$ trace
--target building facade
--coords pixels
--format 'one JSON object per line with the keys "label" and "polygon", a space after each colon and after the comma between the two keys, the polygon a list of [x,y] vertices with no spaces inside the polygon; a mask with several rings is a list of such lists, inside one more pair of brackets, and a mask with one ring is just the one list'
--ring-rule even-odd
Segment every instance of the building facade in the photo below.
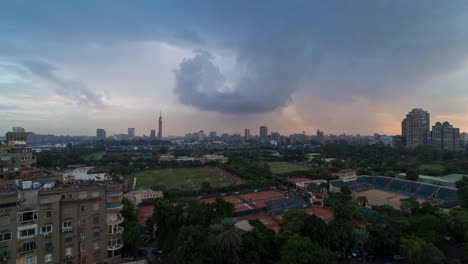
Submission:
{"label": "building facade", "polygon": [[250,129],[248,129],[246,128],[244,132],[244,140],[247,140],[245,141],[251,140],[251,136]]}
{"label": "building facade", "polygon": [[135,137],[135,128],[128,128],[128,134],[127,134],[129,138],[131,138]]}
{"label": "building facade", "polygon": [[96,128],[96,137],[100,139],[105,139],[106,137],[106,131],[103,129],[98,128],[97,130]]}
{"label": "building facade", "polygon": [[409,148],[413,148],[419,145],[425,144],[429,144],[430,128],[430,116],[429,112],[419,108],[415,108],[405,116],[407,117],[402,121],[402,135],[405,146]]}
{"label": "building facade", "polygon": [[267,142],[268,138],[268,127],[266,126],[261,126],[259,129],[260,142],[261,141],[263,143]]}
{"label": "building facade", "polygon": [[50,175],[43,175],[35,167],[35,160],[26,142],[14,141],[8,141],[0,144],[0,213],[0,263],[11,264],[34,264],[38,263],[55,264],[74,264],[95,263],[108,264],[121,262],[120,251],[123,246],[122,236],[123,230],[121,226],[123,219],[119,212],[123,209],[121,185],[109,182],[81,181],[76,181],[70,184],[63,183]]}
{"label": "building facade", "polygon": [[431,144],[442,150],[447,151],[455,151],[459,150],[460,146],[460,133],[459,128],[455,128],[447,121],[443,123],[438,122],[432,127],[431,136]]}
{"label": "building facade", "polygon": [[162,114],[160,113],[158,125],[158,139],[162,140],[163,138],[163,129],[162,131],[163,127]]}

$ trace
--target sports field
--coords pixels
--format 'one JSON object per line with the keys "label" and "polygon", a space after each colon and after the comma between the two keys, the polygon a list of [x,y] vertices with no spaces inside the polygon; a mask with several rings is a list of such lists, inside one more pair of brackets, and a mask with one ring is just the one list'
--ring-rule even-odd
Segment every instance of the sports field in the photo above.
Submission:
{"label": "sports field", "polygon": [[104,151],[97,151],[99,152],[95,152],[82,156],[83,159],[87,161],[98,161],[102,159],[105,153]]}
{"label": "sports field", "polygon": [[168,189],[179,189],[192,190],[201,189],[202,182],[209,182],[211,187],[221,187],[236,184],[236,180],[228,173],[223,173],[223,171],[212,168],[172,168],[174,169],[168,169],[148,170],[136,174],[137,187],[145,187],[149,188],[154,185],[163,185]]}
{"label": "sports field", "polygon": [[270,169],[273,175],[274,174],[279,174],[291,172],[295,171],[308,170],[308,168],[303,166],[291,163],[285,162],[269,162]]}

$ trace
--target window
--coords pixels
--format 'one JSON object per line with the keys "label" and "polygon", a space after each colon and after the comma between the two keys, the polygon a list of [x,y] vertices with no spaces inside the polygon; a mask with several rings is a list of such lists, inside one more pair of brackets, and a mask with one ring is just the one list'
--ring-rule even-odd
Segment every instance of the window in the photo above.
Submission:
{"label": "window", "polygon": [[85,208],[82,204],[80,207],[81,212],[84,212],[85,210]]}
{"label": "window", "polygon": [[46,210],[45,213],[45,217],[47,217],[45,218],[52,217],[52,210]]}
{"label": "window", "polygon": [[83,231],[82,230],[80,237],[83,239],[86,237],[86,233]]}
{"label": "window", "polygon": [[93,248],[96,250],[98,250],[100,247],[98,242],[93,242]]}
{"label": "window", "polygon": [[99,197],[99,193],[97,190],[96,192],[92,192],[91,197],[95,198]]}
{"label": "window", "polygon": [[96,203],[94,204],[93,205],[93,210],[95,211],[99,210],[99,205],[100,204]]}
{"label": "window", "polygon": [[86,244],[82,243],[80,245],[80,252],[86,251],[85,250],[85,245]]}
{"label": "window", "polygon": [[32,221],[38,220],[37,219],[37,211],[26,211],[28,212],[24,212],[18,213],[18,222],[21,223]]}
{"label": "window", "polygon": [[66,229],[71,229],[72,227],[72,221],[68,220],[66,221],[64,221],[63,224],[63,228]]}
{"label": "window", "polygon": [[69,194],[69,197],[70,199],[73,198],[73,194]]}
{"label": "window", "polygon": [[31,256],[32,257],[28,257],[23,260],[23,264],[33,264],[37,263],[35,261],[35,257]]}
{"label": "window", "polygon": [[95,224],[99,224],[99,215],[94,215],[93,218],[93,223]]}
{"label": "window", "polygon": [[100,229],[99,228],[95,228],[93,231],[93,236],[96,238],[100,236]]}
{"label": "window", "polygon": [[41,227],[41,234],[48,234],[52,232],[52,225],[48,225]]}
{"label": "window", "polygon": [[22,251],[25,252],[31,251],[36,249],[36,242],[26,242],[28,243],[23,243],[22,247]]}
{"label": "window", "polygon": [[82,257],[81,262],[81,264],[86,264],[86,257],[84,257],[86,256]]}
{"label": "window", "polygon": [[52,262],[52,254],[46,254],[44,257],[44,262],[48,263],[46,262]]}
{"label": "window", "polygon": [[10,232],[6,232],[4,233],[0,233],[0,242],[2,241],[6,241],[11,240],[12,236],[12,233]]}
{"label": "window", "polygon": [[65,255],[68,256],[72,255],[73,254],[72,251],[72,247],[69,247],[65,249]]}
{"label": "window", "polygon": [[28,226],[18,227],[18,238],[28,238],[36,235],[37,233],[37,225],[30,225]]}

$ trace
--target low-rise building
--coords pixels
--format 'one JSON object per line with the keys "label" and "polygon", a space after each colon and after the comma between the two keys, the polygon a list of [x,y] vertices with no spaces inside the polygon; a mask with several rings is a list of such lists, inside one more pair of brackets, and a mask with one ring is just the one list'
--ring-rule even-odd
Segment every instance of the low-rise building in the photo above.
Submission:
{"label": "low-rise building", "polygon": [[158,191],[143,189],[139,190],[135,190],[124,194],[125,197],[131,202],[136,205],[138,205],[142,203],[153,203],[155,200],[164,198],[163,197],[163,193],[162,191]]}

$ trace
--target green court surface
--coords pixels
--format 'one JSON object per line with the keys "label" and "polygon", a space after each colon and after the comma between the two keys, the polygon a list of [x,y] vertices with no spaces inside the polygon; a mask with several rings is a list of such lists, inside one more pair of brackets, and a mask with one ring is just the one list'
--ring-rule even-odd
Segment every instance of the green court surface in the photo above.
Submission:
{"label": "green court surface", "polygon": [[279,174],[291,172],[295,171],[308,170],[308,168],[303,166],[286,162],[269,162],[270,169],[273,175],[274,174]]}
{"label": "green court surface", "polygon": [[219,187],[232,185],[234,182],[232,178],[226,175],[222,175],[220,172],[210,168],[174,168],[170,169],[147,170],[136,174],[137,179],[137,187],[143,187],[150,188],[154,185],[163,185],[168,189],[181,189],[192,190],[200,189],[203,182],[209,182],[211,187]]}

